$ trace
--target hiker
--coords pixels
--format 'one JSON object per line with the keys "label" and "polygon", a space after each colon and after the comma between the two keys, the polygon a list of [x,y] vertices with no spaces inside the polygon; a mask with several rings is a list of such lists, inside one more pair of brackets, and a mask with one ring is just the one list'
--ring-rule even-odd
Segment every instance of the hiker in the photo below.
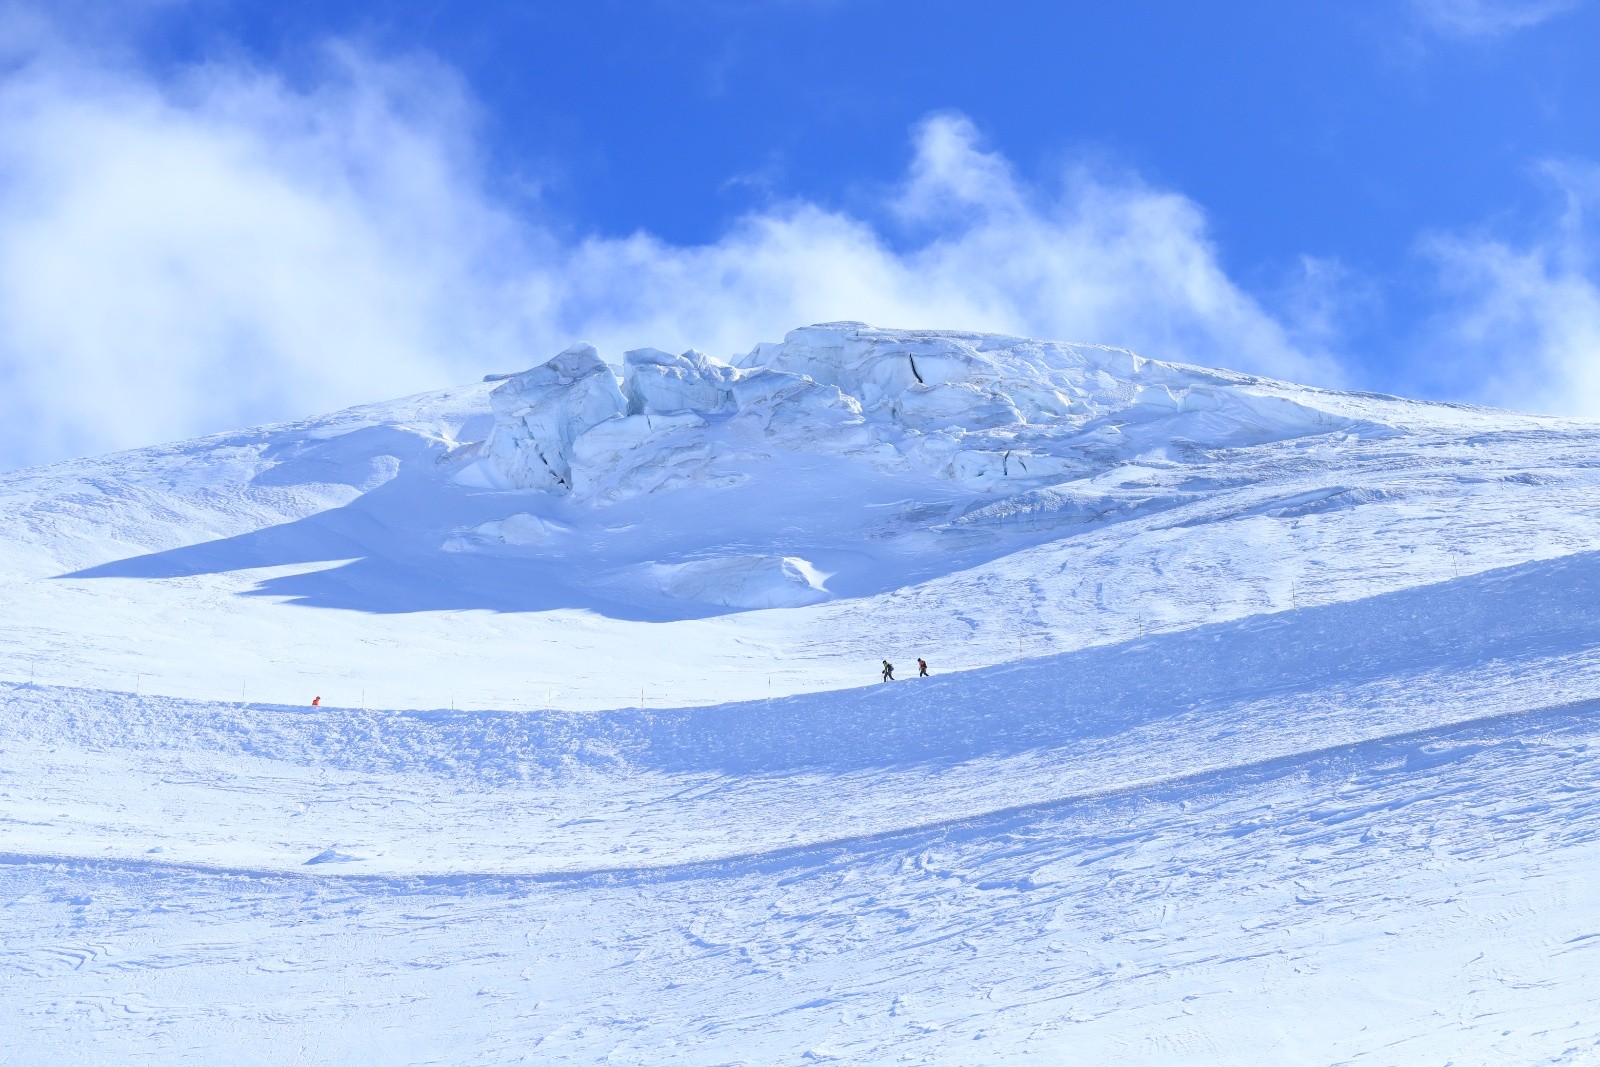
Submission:
{"label": "hiker", "polygon": [[928,667],[926,661],[919,657],[917,661],[919,669],[919,677],[929,677]]}
{"label": "hiker", "polygon": [[318,695],[313,697],[312,706],[316,707],[320,706],[321,697]]}
{"label": "hiker", "polygon": [[885,659],[883,663],[882,673],[884,682],[893,680],[893,667],[891,663]]}

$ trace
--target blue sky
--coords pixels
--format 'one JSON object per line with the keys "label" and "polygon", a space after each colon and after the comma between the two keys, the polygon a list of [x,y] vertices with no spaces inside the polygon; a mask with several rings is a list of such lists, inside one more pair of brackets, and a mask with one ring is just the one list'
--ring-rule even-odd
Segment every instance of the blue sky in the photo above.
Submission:
{"label": "blue sky", "polygon": [[946,0],[694,0],[570,3],[168,3],[0,8],[0,468],[289,417],[526,366],[581,337],[612,353],[645,344],[734,352],[817,318],[1034,333],[1333,385],[1600,415],[1600,293],[1591,210],[1600,189],[1600,3],[1557,0],[1359,0],[1337,3],[959,3]]}

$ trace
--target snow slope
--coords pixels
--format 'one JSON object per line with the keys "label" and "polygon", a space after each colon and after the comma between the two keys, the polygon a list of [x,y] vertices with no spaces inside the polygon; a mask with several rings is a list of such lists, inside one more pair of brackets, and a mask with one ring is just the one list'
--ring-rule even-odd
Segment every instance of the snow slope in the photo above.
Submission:
{"label": "snow slope", "polygon": [[[729,361],[643,350],[609,364],[583,345],[523,374],[315,419],[0,476],[0,976],[0,1016],[27,1038],[0,1049],[0,1063],[140,1058],[241,1062],[1050,1063],[1600,1062],[1600,1020],[1586,1002],[1600,971],[1595,713],[1600,692],[1600,425],[1302,387],[1082,345],[831,323]],[[874,684],[882,657],[906,674],[923,654],[935,677]]]}

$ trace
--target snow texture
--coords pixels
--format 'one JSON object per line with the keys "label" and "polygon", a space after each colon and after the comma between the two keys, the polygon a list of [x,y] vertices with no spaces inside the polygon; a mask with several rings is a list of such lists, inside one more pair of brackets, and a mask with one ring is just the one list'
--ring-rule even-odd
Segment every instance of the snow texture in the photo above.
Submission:
{"label": "snow texture", "polygon": [[613,365],[581,344],[521,374],[306,420],[0,476],[0,1062],[1266,1064],[1599,1062],[1600,864],[1600,424],[1304,387],[1078,344],[828,323],[729,359],[637,349]]}
{"label": "snow texture", "polygon": [[669,596],[746,609],[802,606],[828,599],[822,577],[807,561],[793,557],[743,555],[721,557],[678,564],[659,564],[652,568],[663,592]]}
{"label": "snow texture", "polygon": [[609,369],[591,345],[576,345],[537,367],[509,379],[495,389],[490,398],[497,418],[484,449],[505,483],[513,487],[570,490],[574,441],[609,419],[621,417],[626,403]]}
{"label": "snow texture", "polygon": [[463,472],[464,483],[540,488],[602,502],[706,482],[706,472],[736,457],[751,440],[769,440],[774,447],[873,457],[892,467],[920,467],[967,488],[1012,490],[1086,472],[1107,457],[1160,449],[1245,445],[1327,432],[1350,424],[1333,413],[1255,388],[1250,380],[1148,361],[1121,350],[971,334],[889,331],[846,322],[795,330],[780,344],[759,346],[733,367],[692,350],[676,357],[653,348],[626,352],[617,391],[594,349],[581,345],[499,386],[491,396],[497,418],[484,449],[492,472]]}

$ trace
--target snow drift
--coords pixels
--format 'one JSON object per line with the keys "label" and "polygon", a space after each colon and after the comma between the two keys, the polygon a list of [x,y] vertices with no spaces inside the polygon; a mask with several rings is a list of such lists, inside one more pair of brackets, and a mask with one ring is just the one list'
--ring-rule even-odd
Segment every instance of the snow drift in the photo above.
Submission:
{"label": "snow drift", "polygon": [[652,569],[662,591],[669,596],[724,606],[743,608],[793,607],[817,603],[828,598],[822,577],[808,561],[792,557],[747,555],[708,559],[679,564],[657,564]]}

